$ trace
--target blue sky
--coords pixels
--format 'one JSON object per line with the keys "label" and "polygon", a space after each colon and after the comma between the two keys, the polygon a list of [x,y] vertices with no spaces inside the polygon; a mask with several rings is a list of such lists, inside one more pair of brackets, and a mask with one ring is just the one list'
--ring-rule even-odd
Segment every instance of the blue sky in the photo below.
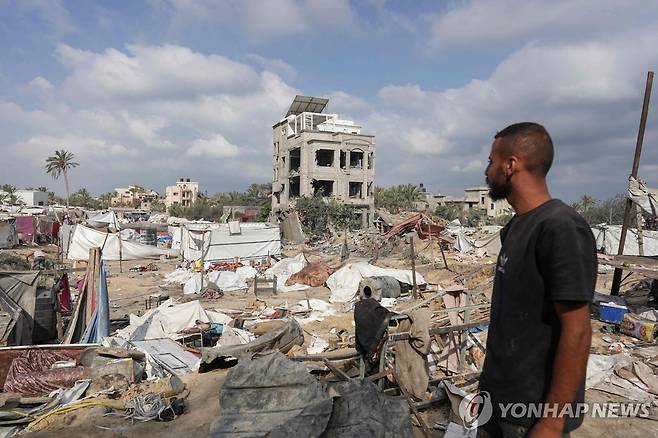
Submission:
{"label": "blue sky", "polygon": [[[283,0],[178,0],[112,1],[0,0],[0,152],[10,166],[3,166],[0,182],[22,187],[46,185],[62,193],[62,182],[54,181],[43,172],[44,159],[58,147],[74,151],[81,165],[71,173],[72,190],[85,187],[96,195],[133,182],[160,190],[181,176],[196,179],[207,193],[243,189],[250,183],[271,180],[271,125],[281,118],[296,93],[330,98],[329,111],[353,118],[377,139],[376,184],[423,183],[433,192],[459,195],[464,187],[480,185],[492,136],[511,122],[530,120],[545,124],[556,143],[556,161],[549,180],[554,195],[570,201],[586,192],[602,199],[623,191],[631,164],[646,73],[658,65],[658,2],[597,0],[568,1],[512,0],[487,1]],[[658,116],[654,98],[650,111],[640,176],[652,185],[658,184]]]}

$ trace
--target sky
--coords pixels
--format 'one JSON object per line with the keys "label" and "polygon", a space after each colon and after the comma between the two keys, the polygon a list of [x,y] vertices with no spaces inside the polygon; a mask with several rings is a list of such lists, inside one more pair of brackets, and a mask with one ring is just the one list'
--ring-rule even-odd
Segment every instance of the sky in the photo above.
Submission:
{"label": "sky", "polygon": [[[552,195],[571,202],[586,193],[602,200],[624,191],[632,163],[647,72],[658,67],[658,0],[475,0],[471,1],[361,0],[118,0],[105,2],[52,0],[0,0],[0,182],[22,187],[43,185],[63,195],[63,181],[55,181],[43,171],[46,157],[62,147],[74,153],[80,165],[69,173],[72,192],[84,187],[96,195],[135,183],[160,191],[182,177],[198,181],[204,193],[245,189],[250,184],[272,181],[272,125],[283,117],[295,94],[329,97],[327,111],[353,120],[376,138],[376,185],[422,183],[432,192],[459,196],[465,187],[484,185],[483,174],[493,136],[509,124],[526,120],[543,124],[553,137],[556,158],[548,178]],[[650,108],[639,176],[651,185],[658,186],[658,100],[655,96]]]}

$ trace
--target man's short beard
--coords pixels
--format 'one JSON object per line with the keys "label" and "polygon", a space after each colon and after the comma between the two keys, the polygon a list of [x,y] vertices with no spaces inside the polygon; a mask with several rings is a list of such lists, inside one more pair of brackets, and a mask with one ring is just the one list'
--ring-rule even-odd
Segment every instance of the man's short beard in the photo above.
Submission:
{"label": "man's short beard", "polygon": [[489,187],[489,194],[492,200],[496,201],[500,200],[505,199],[511,194],[512,190],[512,186],[509,177],[506,177],[504,184],[498,184],[492,181],[487,178],[487,183]]}

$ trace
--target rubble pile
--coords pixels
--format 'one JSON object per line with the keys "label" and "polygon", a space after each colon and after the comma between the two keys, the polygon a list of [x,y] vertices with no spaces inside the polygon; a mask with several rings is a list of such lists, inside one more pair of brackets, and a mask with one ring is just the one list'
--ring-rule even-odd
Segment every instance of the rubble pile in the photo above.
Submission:
{"label": "rubble pile", "polygon": [[[432,436],[445,434],[468,435],[458,407],[467,395],[476,391],[485,356],[499,227],[464,228],[457,222],[436,221],[424,215],[403,214],[390,225],[381,224],[380,231],[346,231],[324,241],[283,246],[282,254],[255,258],[145,260],[123,267],[120,261],[87,261],[60,265],[50,290],[53,324],[44,320],[41,303],[29,309],[23,296],[43,296],[47,279],[0,277],[8,299],[0,291],[0,303],[7,316],[3,342],[12,348],[0,348],[0,369],[4,391],[0,406],[0,426],[5,434],[65,431],[85,435],[98,426],[133,436],[140,430],[179,436],[192,427],[204,436],[261,436],[266,433],[315,436],[413,436],[415,431]],[[655,280],[630,281],[623,297],[597,294],[591,308],[594,333],[587,382],[587,396],[649,403],[653,407],[647,421],[658,419],[658,316]],[[646,272],[654,268],[649,261],[635,260],[624,266]],[[599,277],[600,291],[610,281],[611,271],[603,269]],[[23,309],[34,316],[34,326],[20,316]],[[600,263],[617,263],[613,257],[601,256]],[[49,339],[50,345],[32,345],[40,338]],[[101,291],[108,292],[106,304]]]}

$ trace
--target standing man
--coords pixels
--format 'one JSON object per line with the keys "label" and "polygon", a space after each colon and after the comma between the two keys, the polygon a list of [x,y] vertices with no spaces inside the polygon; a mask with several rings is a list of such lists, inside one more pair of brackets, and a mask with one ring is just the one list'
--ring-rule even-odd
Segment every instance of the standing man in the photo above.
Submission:
{"label": "standing man", "polygon": [[[583,423],[582,413],[575,404],[584,402],[584,382],[591,340],[590,305],[596,281],[597,263],[595,242],[588,224],[575,210],[549,195],[546,178],[553,160],[553,146],[550,134],[539,124],[526,122],[511,125],[496,134],[485,173],[491,196],[494,200],[506,199],[517,213],[501,231],[502,247],[497,261],[491,307],[491,319],[487,340],[486,357],[480,382],[480,390],[489,392],[493,410],[493,417],[478,430],[478,437],[564,437]],[[514,419],[511,409],[504,408],[518,402],[526,406],[542,404],[542,415]]]}

